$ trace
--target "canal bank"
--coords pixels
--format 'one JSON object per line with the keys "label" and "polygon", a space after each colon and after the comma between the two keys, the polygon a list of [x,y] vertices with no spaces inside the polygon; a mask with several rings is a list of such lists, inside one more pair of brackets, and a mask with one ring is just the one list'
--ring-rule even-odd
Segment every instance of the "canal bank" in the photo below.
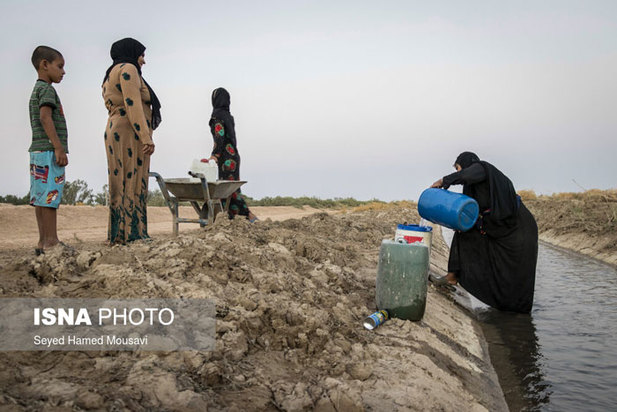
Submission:
{"label": "canal bank", "polygon": [[520,192],[525,203],[535,217],[538,224],[539,235],[540,239],[552,245],[571,250],[602,261],[617,267],[617,190],[593,190],[578,193],[560,193],[549,196],[536,196],[532,191],[524,191]]}
{"label": "canal bank", "polygon": [[[380,240],[393,237],[397,223],[420,221],[414,204],[348,213],[319,213],[299,219],[250,223],[244,220],[223,220],[210,230],[188,230],[177,238],[158,236],[152,241],[112,247],[86,242],[71,242],[76,251],[58,249],[35,258],[32,250],[0,250],[2,297],[125,298],[174,298],[215,299],[217,309],[215,350],[208,352],[0,352],[0,406],[17,410],[73,409],[164,410],[310,410],[327,411],[392,410],[501,411],[507,409],[480,326],[470,315],[433,287],[429,287],[425,317],[419,323],[393,319],[372,332],[364,329],[361,321],[375,309],[375,281]],[[443,274],[449,249],[437,234],[433,243],[431,269]]]}
{"label": "canal bank", "polygon": [[[1,250],[2,296],[95,297],[187,296],[215,298],[220,309],[217,321],[217,350],[211,353],[57,353],[1,353],[1,369],[12,373],[0,374],[0,405],[19,405],[23,409],[43,408],[53,405],[75,405],[83,409],[106,407],[188,409],[260,409],[375,410],[421,410],[432,408],[447,410],[507,410],[503,395],[527,402],[526,384],[531,382],[538,395],[535,405],[545,405],[541,339],[545,327],[535,318],[516,320],[477,318],[453,303],[451,297],[429,287],[426,315],[421,322],[390,321],[372,333],[362,329],[361,320],[373,307],[377,255],[380,240],[392,236],[397,223],[419,221],[414,205],[402,204],[344,214],[322,214],[279,222],[264,220],[257,225],[225,221],[212,231],[189,230],[176,240],[157,233],[154,242],[113,248],[77,239],[97,221],[96,208],[64,208],[65,213],[79,212],[85,226],[71,228],[78,255],[33,257],[31,250]],[[565,201],[561,198],[524,200],[537,218],[541,238],[554,242],[554,233],[577,242],[560,244],[575,250],[583,235],[602,240],[602,250],[610,250],[612,237],[594,219],[610,224],[611,203],[598,195],[595,203],[580,199]],[[444,274],[448,251],[436,235],[430,269]],[[500,330],[487,331],[486,324],[510,325]],[[502,391],[494,369],[501,370]],[[24,219],[29,218],[30,208],[23,206]],[[8,207],[18,215],[21,207]],[[7,242],[16,235],[6,232]]]}
{"label": "canal bank", "polygon": [[548,230],[539,234],[539,239],[554,247],[560,248],[569,251],[579,253],[593,259],[599,260],[612,266],[617,267],[617,251],[614,245],[613,240],[604,238],[598,238],[589,235],[574,232],[570,233],[558,233],[553,230]]}

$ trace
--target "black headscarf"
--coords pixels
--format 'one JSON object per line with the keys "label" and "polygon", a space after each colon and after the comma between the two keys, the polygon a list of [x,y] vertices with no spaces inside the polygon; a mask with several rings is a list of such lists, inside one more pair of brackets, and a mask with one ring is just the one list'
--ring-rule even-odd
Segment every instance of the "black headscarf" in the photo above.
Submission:
{"label": "black headscarf", "polygon": [[[138,62],[138,58],[145,52],[146,47],[137,40],[130,38],[124,38],[113,43],[111,47],[110,54],[113,61],[112,65],[107,69],[103,83],[108,79],[111,71],[114,66],[120,63],[128,63],[135,66],[141,77],[141,68]],[[159,100],[152,88],[142,76],[142,79],[149,91],[151,100],[152,112],[151,126],[153,130],[157,128],[162,120],[160,111],[161,105]]]}
{"label": "black headscarf", "polygon": [[517,195],[511,180],[495,167],[491,164],[485,161],[481,161],[475,153],[471,152],[463,152],[456,159],[455,164],[459,164],[463,170],[475,163],[479,163],[484,169],[489,186],[490,196],[490,206],[491,210],[490,215],[491,220],[509,225],[509,220],[514,219],[518,208],[518,202]]}
{"label": "black headscarf", "polygon": [[228,91],[222,87],[214,90],[212,94],[212,102],[213,110],[209,124],[211,128],[216,121],[222,121],[225,125],[225,131],[227,135],[231,140],[234,147],[236,147],[235,122],[233,117],[230,112],[230,95]]}
{"label": "black headscarf", "polygon": [[455,164],[456,164],[460,165],[462,169],[469,167],[472,163],[481,161],[480,160],[479,158],[475,153],[471,152],[462,152],[457,158],[455,162]]}

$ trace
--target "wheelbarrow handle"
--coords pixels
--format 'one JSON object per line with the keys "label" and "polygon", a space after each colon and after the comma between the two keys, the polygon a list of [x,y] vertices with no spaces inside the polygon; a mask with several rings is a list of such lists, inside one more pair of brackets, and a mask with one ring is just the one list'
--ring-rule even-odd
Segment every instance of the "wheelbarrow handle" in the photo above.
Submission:
{"label": "wheelbarrow handle", "polygon": [[155,178],[158,184],[162,194],[168,205],[171,207],[171,201],[169,193],[165,184],[164,180],[161,175],[155,172],[149,172],[149,176]]}
{"label": "wheelbarrow handle", "polygon": [[190,171],[188,171],[188,174],[193,177],[196,178],[203,179],[201,178],[205,179],[205,175],[202,173],[198,173]]}

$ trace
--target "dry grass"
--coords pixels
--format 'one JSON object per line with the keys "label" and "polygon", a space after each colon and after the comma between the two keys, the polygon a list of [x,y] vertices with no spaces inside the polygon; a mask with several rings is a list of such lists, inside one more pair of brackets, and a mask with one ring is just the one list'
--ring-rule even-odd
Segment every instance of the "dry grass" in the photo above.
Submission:
{"label": "dry grass", "polygon": [[558,233],[563,233],[579,231],[594,235],[613,235],[617,237],[617,190],[601,190],[596,189],[578,193],[558,193],[550,196],[544,195],[534,198],[528,195],[523,198],[537,220],[540,232],[550,229]]}
{"label": "dry grass", "polygon": [[401,200],[403,201],[395,201],[387,203],[381,202],[372,202],[359,206],[350,209],[348,210],[354,212],[373,211],[382,211],[396,209],[417,209],[417,203],[410,201]]}
{"label": "dry grass", "polygon": [[516,193],[523,199],[521,200],[526,201],[535,200],[538,198],[537,197],[536,193],[532,190],[521,190]]}

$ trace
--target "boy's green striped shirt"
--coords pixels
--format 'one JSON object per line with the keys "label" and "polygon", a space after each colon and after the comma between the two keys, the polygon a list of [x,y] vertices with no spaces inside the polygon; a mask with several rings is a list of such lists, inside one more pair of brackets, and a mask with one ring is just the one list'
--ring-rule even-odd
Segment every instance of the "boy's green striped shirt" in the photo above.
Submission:
{"label": "boy's green striped shirt", "polygon": [[52,118],[58,137],[67,154],[68,152],[68,135],[66,122],[60,100],[55,90],[51,84],[39,79],[35,84],[29,103],[30,119],[32,130],[32,143],[28,152],[55,150],[43,128],[40,119],[40,107],[44,106],[48,106],[52,108]]}

